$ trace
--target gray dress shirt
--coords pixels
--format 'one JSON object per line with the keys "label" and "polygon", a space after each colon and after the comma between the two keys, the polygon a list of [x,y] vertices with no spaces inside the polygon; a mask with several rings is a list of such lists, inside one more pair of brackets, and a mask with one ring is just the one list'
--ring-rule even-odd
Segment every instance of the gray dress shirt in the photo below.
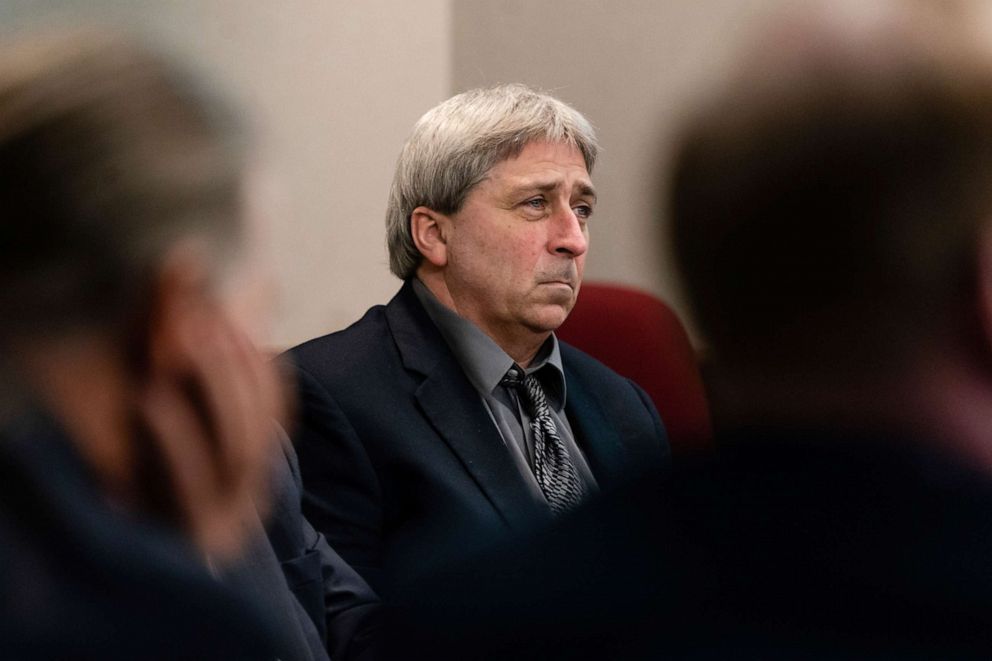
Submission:
{"label": "gray dress shirt", "polygon": [[[546,500],[534,475],[534,441],[530,426],[530,417],[513,390],[500,385],[500,381],[514,364],[513,359],[476,325],[460,316],[439,301],[421,281],[413,279],[413,290],[443,337],[478,393],[518,468],[528,484],[532,497],[547,506]],[[597,493],[598,487],[587,461],[577,444],[564,411],[566,399],[566,386],[557,339],[552,333],[524,373],[535,374],[542,384],[558,431],[576,468],[585,494]]]}

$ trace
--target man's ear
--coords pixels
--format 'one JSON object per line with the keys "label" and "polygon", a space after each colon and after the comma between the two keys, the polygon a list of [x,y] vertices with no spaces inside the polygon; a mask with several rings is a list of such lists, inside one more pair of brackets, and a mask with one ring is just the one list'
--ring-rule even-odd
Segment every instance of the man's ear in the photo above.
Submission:
{"label": "man's ear", "polygon": [[213,287],[213,274],[206,248],[193,241],[177,244],[166,254],[150,287],[147,324],[144,335],[147,377],[185,371],[188,352],[185,347],[196,338],[217,314],[221,314],[221,304]]}
{"label": "man's ear", "polygon": [[450,218],[423,206],[419,206],[412,211],[410,223],[411,233],[414,242],[424,259],[432,265],[439,268],[444,267],[447,263],[447,238],[450,227]]}

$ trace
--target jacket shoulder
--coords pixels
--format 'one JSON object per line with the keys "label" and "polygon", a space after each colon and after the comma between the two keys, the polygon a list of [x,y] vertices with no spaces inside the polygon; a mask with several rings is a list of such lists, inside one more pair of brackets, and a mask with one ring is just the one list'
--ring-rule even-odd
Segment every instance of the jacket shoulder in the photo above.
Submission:
{"label": "jacket shoulder", "polygon": [[573,394],[594,398],[608,415],[614,417],[630,430],[637,430],[658,441],[659,445],[652,444],[654,450],[660,450],[662,456],[666,457],[670,454],[667,432],[655,406],[648,394],[632,380],[620,374],[588,354],[563,342],[559,342],[569,390],[569,401],[573,400]]}
{"label": "jacket shoulder", "polygon": [[279,356],[279,360],[287,362],[316,374],[328,371],[339,371],[353,365],[360,365],[368,361],[370,356],[382,353],[387,338],[391,338],[385,316],[386,306],[378,305],[371,308],[358,320],[346,328],[309,340],[289,349]]}
{"label": "jacket shoulder", "polygon": [[592,356],[571,345],[559,340],[559,345],[562,357],[563,365],[567,371],[597,380],[603,381],[611,387],[630,384],[632,382]]}

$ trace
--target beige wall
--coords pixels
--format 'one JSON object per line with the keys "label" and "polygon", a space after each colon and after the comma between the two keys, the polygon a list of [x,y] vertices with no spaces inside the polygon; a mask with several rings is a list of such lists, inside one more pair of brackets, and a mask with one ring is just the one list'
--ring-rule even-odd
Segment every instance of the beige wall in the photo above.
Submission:
{"label": "beige wall", "polygon": [[681,309],[669,263],[659,257],[663,237],[659,229],[659,142],[667,139],[685,102],[724,68],[728,47],[764,10],[788,0],[295,0],[286,4],[255,0],[90,0],[82,10],[77,0],[48,0],[43,13],[37,0],[4,0],[0,5],[0,33],[24,25],[84,18],[115,21],[191,58],[250,108],[261,131],[264,159],[281,181],[282,202],[273,215],[272,250],[281,300],[272,344],[283,347],[351,323],[371,304],[387,300],[400,284],[388,274],[383,239],[383,212],[394,159],[412,124],[423,112],[454,91],[495,82],[521,81],[551,90],[587,114],[598,128],[604,149],[594,177],[602,199],[593,224],[588,277],[628,283],[662,295]]}
{"label": "beige wall", "polygon": [[[450,85],[450,8],[447,0],[295,0],[291,3],[230,1],[172,3],[160,20],[174,39],[212,64],[256,110],[266,144],[265,153],[277,178],[284,203],[275,208],[272,245],[281,297],[272,343],[282,348],[350,324],[373,303],[386,301],[401,284],[388,271],[384,241],[385,204],[395,158],[411,126],[424,111],[447,96]],[[190,6],[210,6],[210,10],[193,10]]]}

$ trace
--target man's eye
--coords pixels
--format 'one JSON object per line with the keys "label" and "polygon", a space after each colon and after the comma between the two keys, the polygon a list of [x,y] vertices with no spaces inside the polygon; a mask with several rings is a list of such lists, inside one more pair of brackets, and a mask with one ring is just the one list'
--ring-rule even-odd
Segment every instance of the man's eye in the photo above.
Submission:
{"label": "man's eye", "polygon": [[539,197],[540,198],[534,198],[526,201],[525,204],[530,207],[536,209],[544,209],[546,202],[544,199]]}
{"label": "man's eye", "polygon": [[576,215],[580,218],[590,218],[593,212],[593,208],[589,205],[581,204],[574,207],[574,211]]}

